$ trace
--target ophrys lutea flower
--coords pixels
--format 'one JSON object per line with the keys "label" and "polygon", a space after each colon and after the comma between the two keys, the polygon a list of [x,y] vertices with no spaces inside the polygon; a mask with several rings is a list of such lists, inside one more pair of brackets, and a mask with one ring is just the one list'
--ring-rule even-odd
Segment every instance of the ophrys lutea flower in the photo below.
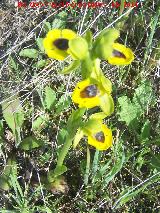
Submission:
{"label": "ophrys lutea flower", "polygon": [[134,59],[134,55],[131,49],[124,46],[124,45],[117,43],[115,43],[112,45],[113,49],[112,54],[111,56],[107,58],[109,64],[116,65],[126,65],[131,64],[131,63]]}
{"label": "ophrys lutea flower", "polygon": [[97,131],[96,131],[93,129],[90,130],[87,135],[88,137],[88,144],[94,146],[96,149],[101,150],[105,150],[109,148],[110,146],[111,148],[112,142],[112,132],[108,127],[107,129],[106,125],[102,124],[100,129]]}
{"label": "ophrys lutea flower", "polygon": [[[84,108],[82,107],[91,108],[98,106],[100,106],[105,113],[109,115],[110,114],[114,111],[113,110],[114,106],[112,98],[110,94],[111,94],[112,85],[109,79],[106,79],[103,75],[99,81],[92,78],[88,78],[78,83],[77,84],[74,90],[72,95],[72,99],[74,103],[78,104],[79,108]],[[104,100],[106,105],[105,107],[104,105]]]}
{"label": "ophrys lutea flower", "polygon": [[62,29],[64,30],[58,29],[54,29],[50,31],[49,31],[45,38],[43,40],[43,44],[45,51],[48,56],[48,57],[53,58],[59,60],[63,60],[70,54],[69,51],[69,41],[72,39],[76,38],[76,33],[71,30],[67,29]]}
{"label": "ophrys lutea flower", "polygon": [[73,145],[74,149],[77,146],[83,136],[86,136],[88,141],[88,144],[95,147],[96,149],[101,150],[105,150],[112,146],[112,142],[113,140],[112,135],[112,131],[104,124],[103,124],[101,120],[94,119],[90,119],[83,128],[78,129],[77,133],[76,133]]}

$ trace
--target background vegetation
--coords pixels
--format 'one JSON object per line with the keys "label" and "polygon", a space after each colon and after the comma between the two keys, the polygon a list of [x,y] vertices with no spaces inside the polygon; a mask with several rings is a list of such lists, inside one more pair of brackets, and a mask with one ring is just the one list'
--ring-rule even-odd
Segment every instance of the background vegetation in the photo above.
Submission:
{"label": "background vegetation", "polygon": [[[12,2],[7,0],[0,3],[1,24],[0,59],[1,68],[0,73],[0,101],[1,105],[0,124],[0,168],[1,172],[0,185],[1,190],[0,203],[1,212],[71,212],[75,213],[84,212],[159,212],[160,188],[159,182],[160,166],[160,155],[159,150],[160,138],[159,99],[160,45],[160,6],[156,0],[139,1],[139,6],[126,14],[129,8],[97,8],[93,9],[85,8],[63,8],[55,10],[47,7],[38,9],[24,8],[17,9]],[[135,59],[131,65],[122,67],[108,65],[104,60],[102,64],[102,71],[109,77],[113,84],[113,95],[115,103],[115,113],[104,122],[112,129],[114,137],[114,144],[112,148],[102,153],[90,146],[91,156],[90,168],[86,167],[86,146],[85,139],[76,150],[71,150],[65,162],[69,169],[65,176],[67,183],[64,187],[64,193],[57,194],[54,189],[47,190],[41,182],[41,176],[45,177],[48,170],[54,168],[58,153],[65,140],[66,128],[66,122],[72,110],[76,108],[71,101],[70,95],[76,83],[81,79],[78,71],[69,75],[60,75],[59,73],[69,61],[61,62],[47,58],[41,46],[42,39],[51,28],[68,28],[82,34],[89,28],[95,37],[106,27],[121,27],[121,35],[118,41],[127,45],[134,51]],[[27,48],[33,51],[23,51]]]}

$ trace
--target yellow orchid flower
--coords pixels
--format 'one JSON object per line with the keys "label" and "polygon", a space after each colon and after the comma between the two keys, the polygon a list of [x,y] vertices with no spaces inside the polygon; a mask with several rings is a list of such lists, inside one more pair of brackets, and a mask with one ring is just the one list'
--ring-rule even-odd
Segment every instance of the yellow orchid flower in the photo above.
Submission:
{"label": "yellow orchid flower", "polygon": [[124,46],[124,45],[117,43],[115,43],[112,45],[113,49],[112,54],[111,56],[107,58],[109,64],[116,65],[127,65],[131,63],[134,59],[134,55],[131,49]]}
{"label": "yellow orchid flower", "polygon": [[71,30],[67,29],[54,29],[50,31],[49,31],[45,38],[43,40],[43,44],[45,51],[48,56],[48,57],[53,58],[59,60],[63,60],[70,54],[69,49],[69,41],[77,37],[77,34]]}
{"label": "yellow orchid flower", "polygon": [[112,105],[110,102],[112,102],[112,99],[110,94],[111,92],[111,82],[107,78],[105,82],[103,76],[103,81],[100,82],[94,79],[90,78],[88,78],[78,83],[77,84],[73,92],[72,97],[72,101],[80,106],[78,107],[80,108],[84,108],[82,107],[91,108],[98,106],[101,106],[101,98],[105,99],[108,103],[108,107],[106,104],[106,109],[109,109],[109,111],[107,112],[109,115],[111,110],[109,108],[110,103]]}
{"label": "yellow orchid flower", "polygon": [[96,131],[94,130],[96,129],[91,129],[87,136],[88,136],[88,144],[94,146],[96,149],[101,150],[106,150],[110,147],[112,146],[112,142],[113,140],[112,136],[112,132],[108,127],[107,129],[106,125],[102,124],[101,127],[98,132]]}
{"label": "yellow orchid flower", "polygon": [[86,136],[88,140],[88,144],[95,147],[96,149],[101,150],[105,150],[112,146],[113,137],[112,136],[112,132],[106,125],[102,123],[102,120],[92,119],[87,123],[86,122],[86,126],[82,128],[79,128],[75,136],[74,142],[73,143],[73,147],[76,148],[80,141],[83,137],[84,136]]}

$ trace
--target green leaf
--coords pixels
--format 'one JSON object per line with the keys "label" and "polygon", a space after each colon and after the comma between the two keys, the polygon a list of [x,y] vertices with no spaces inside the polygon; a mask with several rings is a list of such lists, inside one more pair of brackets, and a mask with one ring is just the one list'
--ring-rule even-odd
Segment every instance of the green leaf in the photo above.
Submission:
{"label": "green leaf", "polygon": [[3,176],[0,176],[0,189],[1,189],[6,191],[10,189],[10,187],[8,177],[5,176],[5,175],[1,175]]}
{"label": "green leaf", "polygon": [[9,102],[5,102],[2,104],[2,108],[3,116],[8,125],[12,130],[13,133],[16,134],[16,130],[19,131],[19,127],[20,129],[23,124],[24,120],[24,113],[18,97],[14,96],[12,101],[11,99]]}
{"label": "green leaf", "polygon": [[143,81],[138,87],[135,91],[134,96],[132,101],[137,107],[141,108],[141,114],[146,111],[147,107],[147,106],[151,105],[151,106],[155,104],[156,102],[156,98],[152,88],[151,83],[149,80],[145,80],[147,81]]}
{"label": "green leaf", "polygon": [[73,71],[77,69],[80,65],[80,61],[79,60],[75,60],[67,67],[65,67],[61,72],[60,70],[60,74],[68,74]]}
{"label": "green leaf", "polygon": [[67,130],[69,134],[69,135],[73,135],[73,137],[76,133],[78,128],[84,125],[84,123],[82,121],[82,117],[86,110],[85,108],[81,108],[81,109],[76,110],[72,112],[71,116],[69,118],[66,127],[67,125]]}
{"label": "green leaf", "polygon": [[59,13],[55,18],[52,23],[52,29],[57,29],[64,28],[66,24],[67,13],[64,11],[63,11]]}
{"label": "green leaf", "polygon": [[83,61],[82,59],[81,66],[81,72],[83,79],[85,79],[91,76],[92,72],[92,68],[94,65],[93,66],[93,61],[89,53]]}
{"label": "green leaf", "polygon": [[40,147],[44,145],[44,142],[41,140],[36,139],[34,136],[30,136],[24,139],[23,140],[20,144],[19,147],[23,150],[28,150],[26,151],[31,150],[32,150],[32,149]]}
{"label": "green leaf", "polygon": [[7,190],[11,189],[10,188],[10,176],[12,175],[17,176],[17,163],[15,158],[14,156],[9,158],[8,158],[7,162],[3,171],[3,175],[1,176],[0,177],[0,189]]}
{"label": "green leaf", "polygon": [[114,111],[114,103],[112,98],[111,95],[105,94],[104,95],[100,97],[100,106],[102,110],[106,115],[107,116],[111,115]]}
{"label": "green leaf", "polygon": [[0,122],[0,136],[3,136],[4,129],[3,128],[3,123],[1,119]]}
{"label": "green leaf", "polygon": [[157,169],[157,171],[160,171],[160,154],[155,155],[153,154],[152,153],[151,164],[152,167]]}
{"label": "green leaf", "polygon": [[40,37],[36,39],[36,42],[41,52],[42,52],[46,51],[44,49],[43,42],[43,38],[40,38]]}
{"label": "green leaf", "polygon": [[35,130],[39,130],[43,129],[44,126],[46,122],[46,120],[45,116],[41,115],[43,116],[40,116],[33,121],[32,125],[32,129]]}
{"label": "green leaf", "polygon": [[25,57],[36,59],[38,56],[38,51],[35,49],[31,49],[28,48],[21,50],[19,54],[20,56]]}
{"label": "green leaf", "polygon": [[44,22],[44,30],[47,32],[51,30],[52,28],[50,22]]}
{"label": "green leaf", "polygon": [[42,59],[38,61],[35,65],[36,68],[42,68],[46,66],[47,62],[48,61]]}
{"label": "green leaf", "polygon": [[9,66],[16,71],[18,70],[18,65],[12,57],[10,55],[9,60]]}
{"label": "green leaf", "polygon": [[72,103],[71,100],[70,96],[68,94],[67,97],[65,93],[64,95],[62,95],[58,101],[55,106],[56,108],[55,114],[58,114],[65,110],[65,109],[69,108],[70,104]]}
{"label": "green leaf", "polygon": [[17,164],[16,159],[13,155],[13,157],[8,158],[6,165],[3,172],[6,177],[10,177],[8,176],[13,175],[17,176]]}
{"label": "green leaf", "polygon": [[82,60],[87,56],[88,52],[88,44],[85,39],[84,39],[81,37],[76,37],[78,38],[71,39],[69,42],[69,47],[71,54],[73,57],[73,58],[77,59]]}
{"label": "green leaf", "polygon": [[131,122],[133,122],[138,116],[139,118],[140,112],[141,114],[141,109],[137,106],[132,103],[131,102],[128,98],[127,96],[123,96],[118,98],[118,102],[121,109],[118,111],[119,117],[120,115],[119,121],[125,121],[127,125],[131,124]]}
{"label": "green leaf", "polygon": [[132,199],[139,193],[143,191],[148,186],[154,183],[159,181],[160,177],[159,179],[160,172],[159,172],[155,174],[144,181],[143,181],[139,184],[138,185],[133,187],[129,187],[122,192],[117,200],[114,204],[113,207],[114,209],[119,207],[120,206],[124,205],[124,204]]}
{"label": "green leaf", "polygon": [[45,89],[45,101],[44,99],[46,107],[48,110],[51,110],[53,107],[54,102],[55,104],[56,98],[56,92],[48,86],[46,86]]}
{"label": "green leaf", "polygon": [[73,145],[74,150],[75,149],[84,135],[84,134],[83,130],[79,128],[74,138]]}
{"label": "green leaf", "polygon": [[50,170],[48,174],[48,178],[47,176],[49,183],[50,181],[50,183],[55,181],[56,177],[60,176],[61,175],[67,171],[67,167],[64,165],[60,166],[58,166],[54,169],[56,170]]}
{"label": "green leaf", "polygon": [[115,165],[112,166],[112,168],[109,173],[105,176],[104,182],[104,186],[105,188],[112,179],[113,181],[113,179],[117,173],[121,170],[123,165],[125,161],[125,153],[122,151],[123,152],[119,153],[119,156],[116,161]]}
{"label": "green leaf", "polygon": [[58,145],[61,145],[65,143],[65,141],[67,134],[68,133],[66,129],[61,129],[59,132],[57,137],[58,141]]}
{"label": "green leaf", "polygon": [[151,124],[149,120],[147,119],[144,124],[141,130],[141,135],[140,136],[142,140],[144,140],[150,137]]}
{"label": "green leaf", "polygon": [[87,31],[84,36],[84,37],[86,40],[90,49],[91,45],[92,47],[93,35],[92,37],[92,32],[89,30],[87,30]]}

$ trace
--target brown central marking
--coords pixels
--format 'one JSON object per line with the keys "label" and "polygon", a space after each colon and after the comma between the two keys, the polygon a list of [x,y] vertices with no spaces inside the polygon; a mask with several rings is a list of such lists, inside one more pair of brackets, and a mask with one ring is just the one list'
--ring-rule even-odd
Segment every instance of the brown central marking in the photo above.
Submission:
{"label": "brown central marking", "polygon": [[80,92],[80,96],[83,98],[91,98],[96,96],[98,92],[97,86],[95,85],[91,85],[87,87],[82,91]]}
{"label": "brown central marking", "polygon": [[62,50],[67,50],[69,47],[68,43],[68,39],[60,38],[56,40],[52,43],[59,49]]}
{"label": "brown central marking", "polygon": [[105,139],[104,133],[101,131],[97,133],[96,132],[95,136],[94,136],[97,141],[104,143]]}
{"label": "brown central marking", "polygon": [[122,58],[126,59],[126,56],[122,53],[116,50],[113,50],[112,56],[113,55],[115,57]]}

